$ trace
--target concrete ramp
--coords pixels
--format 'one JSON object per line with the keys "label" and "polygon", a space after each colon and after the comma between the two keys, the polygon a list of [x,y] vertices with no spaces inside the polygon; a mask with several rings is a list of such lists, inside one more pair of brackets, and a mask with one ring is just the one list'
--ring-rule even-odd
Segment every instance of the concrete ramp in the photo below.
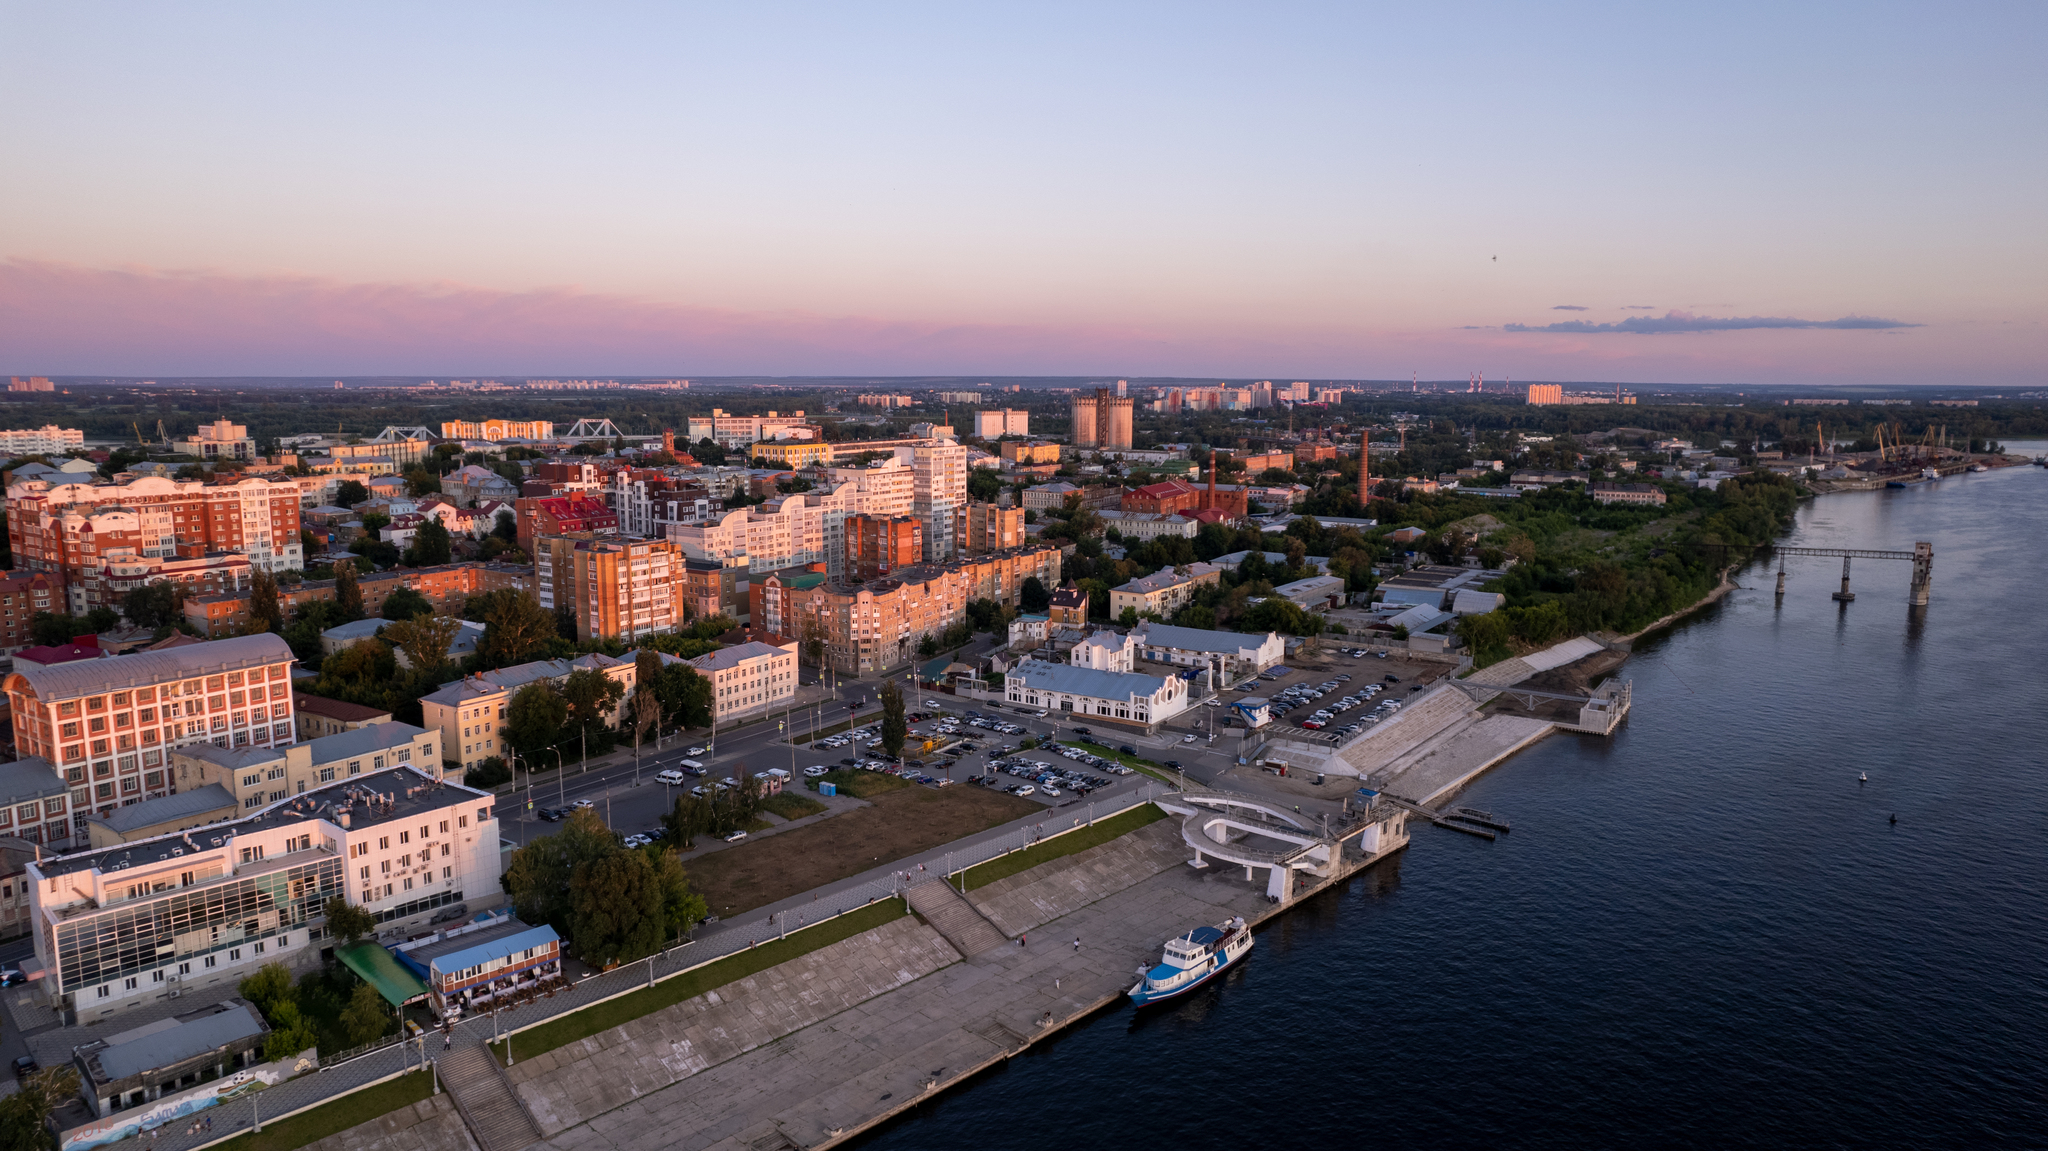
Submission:
{"label": "concrete ramp", "polygon": [[1005,935],[1017,936],[1129,888],[1159,873],[1185,865],[1187,854],[1181,843],[1176,820],[1161,820],[1109,842],[1065,858],[1049,861],[971,892],[968,896]]}
{"label": "concrete ramp", "polygon": [[908,889],[905,895],[911,908],[926,919],[962,956],[974,956],[1010,942],[973,904],[943,880],[935,880]]}
{"label": "concrete ramp", "polygon": [[1366,777],[1381,773],[1394,762],[1473,714],[1475,706],[1465,692],[1441,683],[1408,701],[1401,711],[1341,748],[1330,758],[1324,770]]}
{"label": "concrete ramp", "polygon": [[1516,752],[1549,734],[1555,727],[1550,721],[1514,716],[1492,716],[1466,725],[1402,763],[1398,772],[1374,780],[1388,792],[1428,806]]}

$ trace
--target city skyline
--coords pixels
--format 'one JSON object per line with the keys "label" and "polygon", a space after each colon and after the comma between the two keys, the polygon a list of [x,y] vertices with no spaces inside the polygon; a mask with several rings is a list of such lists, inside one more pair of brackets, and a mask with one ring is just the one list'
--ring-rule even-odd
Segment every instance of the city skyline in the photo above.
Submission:
{"label": "city skyline", "polygon": [[3,116],[22,178],[0,191],[0,358],[17,374],[210,375],[665,374],[1102,375],[1333,378],[1510,378],[1689,383],[2030,385],[2044,382],[2041,157],[2009,142],[2040,136],[2043,80],[2028,58],[2045,16],[2021,5],[1973,10],[1966,21],[1934,9],[1474,10],[1457,16],[1305,4],[1253,14],[1216,7],[684,11],[622,7],[573,17],[542,10],[361,8],[342,15],[210,7],[178,13],[15,8],[4,58],[19,86]]}

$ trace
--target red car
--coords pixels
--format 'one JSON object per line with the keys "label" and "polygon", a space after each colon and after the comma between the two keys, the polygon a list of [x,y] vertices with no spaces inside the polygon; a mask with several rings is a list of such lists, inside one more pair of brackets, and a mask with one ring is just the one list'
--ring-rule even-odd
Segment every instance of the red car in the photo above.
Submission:
{"label": "red car", "polygon": [[1301,726],[1306,729],[1316,730],[1326,726],[1325,721],[1311,718],[1307,720],[1302,721]]}

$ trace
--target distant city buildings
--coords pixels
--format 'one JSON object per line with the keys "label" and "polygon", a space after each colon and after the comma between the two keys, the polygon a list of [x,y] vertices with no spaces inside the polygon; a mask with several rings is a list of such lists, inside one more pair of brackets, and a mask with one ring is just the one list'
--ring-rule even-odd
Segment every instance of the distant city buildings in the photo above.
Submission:
{"label": "distant city buildings", "polygon": [[493,418],[481,421],[448,421],[441,425],[442,438],[454,440],[483,440],[495,442],[507,439],[538,440],[553,439],[554,427],[551,421],[540,420],[518,421]]}
{"label": "distant city buildings", "polygon": [[707,439],[729,449],[744,449],[759,441],[782,439],[818,439],[818,429],[806,423],[801,410],[785,414],[770,410],[765,416],[752,415],[736,416],[715,407],[709,417],[690,416],[687,423],[687,435],[690,442],[695,443]]}
{"label": "distant city buildings", "polygon": [[83,448],[83,430],[62,428],[52,424],[34,429],[0,430],[0,452],[10,457],[35,453],[42,454],[58,454]]}
{"label": "distant city buildings", "polygon": [[975,435],[983,439],[994,439],[1007,435],[1028,435],[1028,412],[1020,409],[996,409],[975,412]]}
{"label": "distant city buildings", "polygon": [[1526,387],[1526,403],[1530,405],[1556,405],[1563,403],[1563,392],[1562,385],[1554,384],[1531,384]]}
{"label": "distant city buildings", "polygon": [[911,407],[915,403],[908,394],[890,393],[869,393],[856,396],[856,402],[862,405],[882,408]]}
{"label": "distant city buildings", "polygon": [[236,461],[247,462],[256,459],[256,447],[245,426],[222,419],[209,424],[202,425],[190,436],[174,439],[171,446],[174,451],[210,462],[219,461]]}
{"label": "distant city buildings", "polygon": [[1089,392],[1075,394],[1071,402],[1072,426],[1072,442],[1074,446],[1107,450],[1126,450],[1132,448],[1133,400],[1112,395],[1109,388],[1097,388]]}
{"label": "distant city buildings", "polygon": [[10,377],[9,392],[53,392],[55,388],[53,382],[45,377],[32,377],[25,379],[18,377]]}

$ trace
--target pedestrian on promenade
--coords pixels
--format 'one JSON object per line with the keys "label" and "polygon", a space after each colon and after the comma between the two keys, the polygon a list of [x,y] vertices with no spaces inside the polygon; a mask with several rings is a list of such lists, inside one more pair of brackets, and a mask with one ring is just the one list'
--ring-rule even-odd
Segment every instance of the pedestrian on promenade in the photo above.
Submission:
{"label": "pedestrian on promenade", "polygon": [[1028,946],[1028,932],[1020,934],[1020,940],[1019,938],[1020,948]]}
{"label": "pedestrian on promenade", "polygon": [[1081,945],[1081,939],[1077,936],[1073,942],[1074,951],[1077,953]]}

